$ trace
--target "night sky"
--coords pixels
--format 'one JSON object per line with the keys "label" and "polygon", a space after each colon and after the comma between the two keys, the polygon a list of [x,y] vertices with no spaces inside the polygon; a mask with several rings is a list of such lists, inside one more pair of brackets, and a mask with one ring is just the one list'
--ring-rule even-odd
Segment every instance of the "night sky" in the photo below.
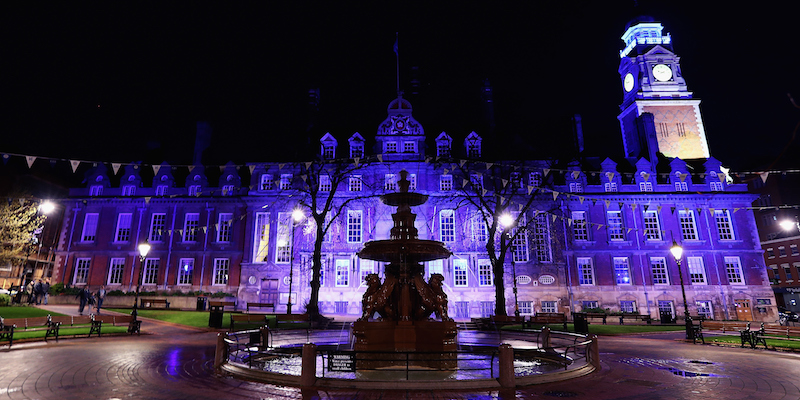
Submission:
{"label": "night sky", "polygon": [[[797,2],[771,2],[770,9],[738,8],[731,2],[632,2],[567,1],[551,2],[287,2],[293,6],[276,6],[279,2],[113,2],[22,2],[0,6],[0,24],[3,34],[0,87],[2,113],[0,151],[49,157],[114,162],[132,161],[190,163],[197,120],[208,121],[214,130],[214,152],[222,162],[270,161],[281,148],[273,143],[306,133],[308,89],[319,88],[321,97],[317,128],[344,139],[357,131],[370,138],[386,115],[386,106],[396,95],[395,33],[399,32],[401,87],[430,138],[445,130],[459,142],[473,129],[487,137],[480,107],[481,86],[486,78],[493,86],[498,137],[510,133],[547,141],[552,119],[581,113],[587,150],[590,155],[621,157],[622,147],[617,116],[622,96],[618,56],[626,23],[636,15],[652,15],[671,35],[690,91],[700,100],[712,155],[739,171],[771,165],[791,138],[800,115],[786,97],[790,91],[800,103],[800,59]],[[419,67],[420,94],[410,95],[411,67]],[[799,167],[797,143],[779,164]]]}

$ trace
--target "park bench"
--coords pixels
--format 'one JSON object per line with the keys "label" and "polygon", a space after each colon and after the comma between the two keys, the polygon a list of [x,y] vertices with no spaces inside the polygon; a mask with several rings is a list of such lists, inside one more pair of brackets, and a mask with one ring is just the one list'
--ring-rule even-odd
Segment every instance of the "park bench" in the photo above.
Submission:
{"label": "park bench", "polygon": [[764,330],[762,324],[762,329],[754,331],[750,329],[750,323],[747,323],[746,329],[739,332],[740,333],[741,347],[743,348],[746,343],[753,349],[755,349],[759,343],[764,345],[765,349],[768,349],[764,336]]}
{"label": "park bench", "polygon": [[534,324],[538,325],[557,324],[563,324],[564,331],[567,331],[567,316],[563,313],[553,313],[539,312],[529,318],[527,322],[523,323],[523,327],[525,328],[529,327]]}
{"label": "park bench", "polygon": [[267,325],[267,319],[265,314],[230,314],[231,321],[230,326],[230,331],[235,331],[235,327],[237,324],[241,326],[244,325],[252,325],[263,326]]}
{"label": "park bench", "polygon": [[235,312],[237,308],[237,302],[233,301],[209,301],[209,307],[212,308],[217,308],[220,310],[224,310],[224,307],[232,307]]}
{"label": "park bench", "polygon": [[765,335],[778,336],[782,339],[787,340],[800,340],[800,327],[794,327],[775,325],[766,325],[762,323],[761,328]]}
{"label": "park bench", "polygon": [[525,320],[525,316],[510,316],[492,315],[490,318],[490,323],[491,327],[495,329],[510,325],[523,324]]}
{"label": "park bench", "polygon": [[276,314],[276,328],[290,329],[305,328],[310,327],[309,322],[310,319],[308,314]]}
{"label": "park bench", "polygon": [[607,324],[607,320],[608,314],[602,313],[583,313],[585,317],[587,320],[591,318],[598,319],[602,319],[602,324],[605,325]]}
{"label": "park bench", "polygon": [[140,308],[144,309],[147,308],[157,308],[155,307],[164,308],[169,308],[170,304],[166,299],[144,299],[144,298],[140,300]]}
{"label": "park bench", "polygon": [[702,322],[702,328],[705,330],[722,331],[723,333],[730,332],[737,332],[747,328],[749,323],[741,321],[723,321],[707,320]]}
{"label": "park bench", "polygon": [[12,324],[7,324],[4,319],[0,316],[0,340],[9,340],[9,349],[13,343],[13,338],[14,330],[16,329],[16,325]]}
{"label": "park bench", "polygon": [[272,303],[249,302],[248,302],[246,307],[248,314],[250,311],[251,307],[254,308],[272,308],[272,311],[274,314],[275,310],[275,305],[276,304]]}
{"label": "park bench", "polygon": [[48,338],[53,337],[58,341],[60,334],[60,327],[65,326],[76,327],[85,326],[89,326],[89,333],[87,337],[91,337],[94,334],[101,336],[102,325],[104,320],[93,315],[85,316],[57,316],[53,317],[49,315],[46,317],[38,317],[7,319],[0,318],[0,340],[5,339],[9,341],[9,346],[13,345],[13,335],[15,330],[34,331],[45,331],[45,342]]}
{"label": "park bench", "polygon": [[619,316],[620,325],[624,325],[624,319],[635,320],[640,320],[647,323],[648,325],[652,324],[652,319],[650,315],[634,314],[623,314]]}

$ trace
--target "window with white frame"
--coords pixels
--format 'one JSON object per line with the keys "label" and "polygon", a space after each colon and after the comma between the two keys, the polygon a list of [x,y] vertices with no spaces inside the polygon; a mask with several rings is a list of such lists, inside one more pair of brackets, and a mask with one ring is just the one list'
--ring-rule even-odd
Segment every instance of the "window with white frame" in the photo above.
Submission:
{"label": "window with white frame", "polygon": [[156,186],[156,191],[155,195],[158,196],[165,196],[168,194],[168,190],[169,186],[167,185],[160,185]]}
{"label": "window with white frame", "polygon": [[773,258],[775,257],[774,248],[767,248],[766,250],[766,254],[768,258]]}
{"label": "window with white frame", "polygon": [[227,285],[229,280],[230,260],[226,258],[214,258],[213,283],[215,285]]}
{"label": "window with white frame", "polygon": [[791,266],[787,263],[781,264],[782,269],[783,268],[785,276],[785,281],[788,282],[793,282],[794,278],[793,277]]}
{"label": "window with white frame", "polygon": [[607,192],[616,192],[618,191],[617,186],[618,185],[614,182],[608,182],[604,184],[604,191]]}
{"label": "window with white frame", "polygon": [[656,210],[648,210],[643,213],[643,217],[645,233],[646,240],[662,240],[662,236],[658,214]]}
{"label": "window with white frame", "polygon": [[711,181],[709,182],[710,186],[710,190],[713,191],[723,191],[724,189],[723,183],[719,181]]}
{"label": "window with white frame", "polygon": [[253,236],[254,240],[253,253],[252,262],[258,262],[256,263],[266,262],[267,252],[268,252],[269,230],[269,217],[267,213],[255,213],[254,234]]}
{"label": "window with white frame", "polygon": [[276,263],[288,263],[291,261],[292,245],[292,235],[293,223],[291,213],[287,212],[280,212],[278,215],[278,221],[276,243]]}
{"label": "window with white frame", "polygon": [[651,192],[653,191],[653,187],[652,182],[648,181],[641,181],[639,184],[639,188],[640,192]]}
{"label": "window with white frame", "polygon": [[[528,244],[527,230],[523,229],[520,230],[515,228],[511,233],[514,238],[512,244],[512,260],[515,262],[527,262],[529,257]],[[520,225],[525,226],[525,216],[523,215],[519,220]]]}
{"label": "window with white frame", "polygon": [[98,221],[99,217],[99,213],[87,213],[84,218],[84,222],[82,231],[81,240],[83,242],[91,242],[96,240],[97,228]]}
{"label": "window with white frame", "polygon": [[407,179],[409,182],[409,191],[415,191],[417,188],[417,175],[415,174],[408,174]]}
{"label": "window with white frame", "polygon": [[327,192],[331,191],[332,187],[332,185],[331,180],[329,175],[320,175],[319,178],[319,188],[318,190],[322,192]]}
{"label": "window with white frame", "polygon": [[635,301],[624,300],[620,300],[620,311],[624,313],[635,313],[636,311],[636,305]]}
{"label": "window with white frame", "polygon": [[201,193],[201,185],[190,185],[188,188],[188,195],[191,196],[199,196]]}
{"label": "window with white frame", "polygon": [[437,146],[437,157],[450,157],[451,153],[451,151],[450,144],[446,142],[439,142]]}
{"label": "window with white frame", "polygon": [[360,210],[347,210],[347,243],[358,243],[362,242],[363,220],[363,212]]}
{"label": "window with white frame", "polygon": [[543,313],[556,313],[557,311],[557,302],[555,301],[541,301],[541,308]]}
{"label": "window with white frame", "polygon": [[453,179],[452,175],[441,175],[440,178],[440,191],[449,191],[453,190]]}
{"label": "window with white frame", "polygon": [[589,232],[587,224],[586,215],[586,211],[571,211],[572,219],[572,226],[573,230],[574,240],[579,241],[589,241]]}
{"label": "window with white frame", "polygon": [[694,216],[694,210],[678,210],[678,215],[679,221],[681,228],[682,240],[696,240],[698,239],[696,226]]}
{"label": "window with white frame", "polygon": [[441,242],[455,242],[455,215],[453,210],[441,210],[439,214],[439,234]]}
{"label": "window with white frame", "polygon": [[223,187],[222,185],[221,191],[223,196],[232,196],[234,195],[235,187],[234,185],[224,185]]}
{"label": "window with white frame", "polygon": [[625,233],[623,228],[622,213],[621,211],[607,211],[607,228],[609,240],[614,241],[621,241],[625,240]]}
{"label": "window with white frame", "polygon": [[707,319],[713,319],[713,315],[712,302],[707,300],[697,300],[696,304],[698,315],[705,317]]}
{"label": "window with white frame", "polygon": [[321,147],[323,147],[323,158],[327,160],[330,160],[335,158],[335,149],[334,145],[330,144],[325,144]]}
{"label": "window with white frame", "polygon": [[680,192],[684,192],[688,191],[688,186],[687,182],[683,181],[674,181],[675,191]]}
{"label": "window with white frame", "polygon": [[131,234],[131,227],[132,213],[119,213],[118,218],[114,242],[126,242],[130,240]]}
{"label": "window with white frame", "polygon": [[669,279],[666,261],[665,257],[651,257],[650,260],[652,277],[654,285],[669,285]]}
{"label": "window with white frame", "polygon": [[428,262],[428,272],[426,278],[430,279],[430,275],[435,274],[439,274],[444,275],[443,262],[443,260],[436,260]]}
{"label": "window with white frame", "polygon": [[416,142],[414,141],[404,141],[403,144],[403,152],[408,153],[415,153],[416,151]]}
{"label": "window with white frame", "polygon": [[359,259],[360,269],[360,280],[359,278],[360,285],[366,285],[365,279],[368,275],[376,273],[375,270],[375,261],[363,259]]}
{"label": "window with white frame", "polygon": [[569,185],[569,191],[573,193],[582,193],[583,191],[582,183],[580,182],[570,182]]}
{"label": "window with white frame", "polygon": [[397,182],[395,174],[385,174],[384,187],[385,190],[397,190]]}
{"label": "window with white frame", "polygon": [[470,222],[472,234],[472,238],[473,242],[485,244],[488,239],[488,233],[486,224],[482,218],[482,214],[478,211],[473,211],[471,214]]}
{"label": "window with white frame", "polygon": [[518,304],[519,313],[522,315],[530,315],[534,313],[533,305],[533,301],[519,301]]}
{"label": "window with white frame", "polygon": [[154,213],[151,217],[151,221],[149,235],[149,242],[160,242],[164,240],[164,236],[166,220],[166,213]]}
{"label": "window with white frame", "polygon": [[493,274],[491,264],[488,259],[478,259],[478,280],[479,286],[493,286]]}
{"label": "window with white frame", "polygon": [[101,196],[103,192],[103,186],[101,185],[94,185],[90,187],[90,196]]}
{"label": "window with white frame", "polygon": [[632,284],[630,271],[629,260],[627,257],[614,257],[613,260],[614,267],[616,280],[617,285],[628,285]]}
{"label": "window with white frame", "polygon": [[729,210],[725,209],[714,209],[714,216],[718,231],[720,240],[734,240],[735,238],[734,231],[732,226],[732,222]]}
{"label": "window with white frame", "polygon": [[798,251],[798,245],[794,244],[792,244],[790,245],[791,255],[800,255],[800,251]]}
{"label": "window with white frame", "polygon": [[542,183],[542,174],[538,172],[531,172],[529,175],[529,182],[530,186],[532,186],[536,188],[541,187]]}
{"label": "window with white frame", "polygon": [[107,281],[107,285],[121,285],[122,281],[125,264],[125,258],[111,258],[109,266],[109,273]]}
{"label": "window with white frame", "polygon": [[454,287],[464,287],[468,286],[468,265],[467,260],[463,259],[453,259],[453,267]]}
{"label": "window with white frame", "polygon": [[728,281],[730,285],[739,284],[745,284],[743,274],[739,257],[731,256],[725,256],[724,259]]}
{"label": "window with white frame", "polygon": [[360,175],[351,175],[348,179],[348,191],[353,192],[358,192],[362,191],[363,186],[362,181],[362,176]]}
{"label": "window with white frame", "polygon": [[[320,286],[323,287],[325,286],[325,276],[327,275],[326,270],[328,262],[328,255],[323,254],[321,258],[320,277]],[[306,259],[308,272],[308,280],[310,283],[313,279],[312,259]]]}
{"label": "window with white frame", "polygon": [[260,190],[264,191],[273,189],[273,175],[271,174],[262,174],[260,177],[260,187],[259,185]]}
{"label": "window with white frame", "polygon": [[191,285],[192,283],[193,272],[194,264],[194,258],[182,258],[179,260],[178,277],[177,285]]}
{"label": "window with white frame", "polygon": [[398,145],[397,142],[393,141],[388,141],[384,142],[384,153],[396,153],[398,149]]}
{"label": "window with white frame", "polygon": [[187,213],[185,216],[184,227],[183,242],[195,242],[198,236],[199,220],[199,213]]}
{"label": "window with white frame", "polygon": [[579,278],[579,285],[595,285],[595,277],[592,263],[592,259],[588,257],[578,257],[577,262]]}
{"label": "window with white frame", "polygon": [[293,176],[292,174],[283,174],[281,175],[280,186],[280,190],[289,190],[292,188],[292,184]]}
{"label": "window with white frame", "polygon": [[136,186],[132,185],[124,185],[122,189],[122,196],[135,196]]}
{"label": "window with white frame", "polygon": [[598,301],[581,301],[582,309],[584,311],[590,309],[594,309],[599,308],[599,306]]}
{"label": "window with white frame", "polygon": [[688,273],[689,271],[690,280],[693,285],[705,285],[707,284],[703,260],[702,257],[687,257]]}
{"label": "window with white frame", "polygon": [[232,233],[233,213],[220,213],[218,218],[217,237],[217,242],[231,242],[232,237]]}
{"label": "window with white frame", "polygon": [[360,158],[364,156],[364,147],[363,143],[352,143],[350,147],[350,158]]}
{"label": "window with white frame", "polygon": [[335,262],[335,287],[345,287],[349,286],[350,260],[346,259],[336,259]]}
{"label": "window with white frame", "polygon": [[159,269],[160,259],[156,258],[149,258],[145,260],[145,265],[143,273],[143,284],[148,285],[156,285],[157,283]]}
{"label": "window with white frame", "polygon": [[77,258],[76,261],[75,273],[74,277],[73,284],[86,284],[90,267],[91,262],[91,258]]}
{"label": "window with white frame", "polygon": [[538,262],[549,262],[552,260],[551,253],[549,227],[549,221],[545,213],[539,213],[533,218],[535,218],[533,230],[534,235],[533,242]]}

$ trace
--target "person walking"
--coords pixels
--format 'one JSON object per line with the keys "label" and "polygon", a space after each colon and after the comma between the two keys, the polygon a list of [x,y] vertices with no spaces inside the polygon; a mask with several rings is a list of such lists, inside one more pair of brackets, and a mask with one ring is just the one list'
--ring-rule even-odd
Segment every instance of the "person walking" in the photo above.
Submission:
{"label": "person walking", "polygon": [[102,285],[95,295],[96,305],[97,314],[99,315],[106,293],[105,287],[103,286]]}
{"label": "person walking", "polygon": [[49,297],[49,293],[50,287],[49,280],[46,280],[43,286],[44,305],[46,305],[48,304]]}
{"label": "person walking", "polygon": [[90,298],[92,297],[90,292],[86,288],[82,288],[79,292],[76,297],[77,298],[79,299],[79,315],[83,315],[83,312]]}
{"label": "person walking", "polygon": [[43,283],[42,279],[39,279],[34,287],[34,296],[36,305],[40,305],[44,294],[43,291],[44,290]]}
{"label": "person walking", "polygon": [[28,296],[27,300],[27,304],[29,305],[33,304],[35,293],[34,295],[35,284],[33,280],[31,280],[26,286],[25,290]]}

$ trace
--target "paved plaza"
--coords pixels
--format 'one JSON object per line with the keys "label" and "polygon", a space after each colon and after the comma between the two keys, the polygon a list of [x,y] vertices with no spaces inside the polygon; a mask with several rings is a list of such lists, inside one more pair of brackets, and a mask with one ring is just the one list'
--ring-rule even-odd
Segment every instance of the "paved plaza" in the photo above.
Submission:
{"label": "paved plaza", "polygon": [[[146,320],[142,329],[150,334],[135,337],[110,337],[17,344],[9,351],[7,344],[0,348],[0,399],[343,399],[538,399],[561,398],[588,399],[721,399],[800,400],[800,354],[683,343],[679,340],[681,333],[656,334],[600,338],[602,370],[588,376],[568,381],[504,391],[436,391],[433,384],[430,391],[378,391],[310,389],[306,390],[240,381],[232,378],[215,376],[212,371],[216,333]],[[73,306],[48,306],[53,311],[71,313]]]}

